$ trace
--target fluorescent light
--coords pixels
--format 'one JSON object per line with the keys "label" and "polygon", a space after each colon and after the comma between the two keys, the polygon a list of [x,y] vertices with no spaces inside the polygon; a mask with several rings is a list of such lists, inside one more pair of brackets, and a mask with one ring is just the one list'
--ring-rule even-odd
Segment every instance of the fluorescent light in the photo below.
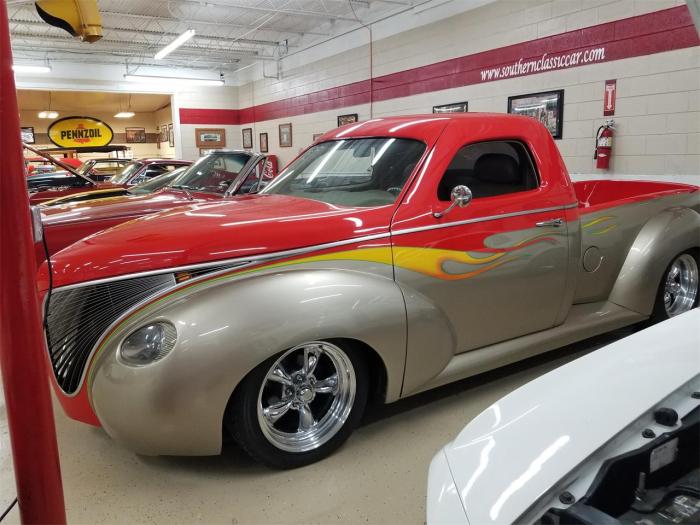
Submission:
{"label": "fluorescent light", "polygon": [[42,111],[38,113],[38,117],[42,119],[54,119],[58,117],[59,115],[57,112],[53,111]]}
{"label": "fluorescent light", "polygon": [[176,85],[220,86],[224,85],[224,81],[220,79],[211,79],[191,78],[141,75],[127,74],[123,76],[125,80],[129,81],[145,83]]}
{"label": "fluorescent light", "polygon": [[154,59],[158,60],[162,59],[190,39],[195,35],[195,29],[189,29],[179,36],[169,44],[162,49],[154,55]]}
{"label": "fluorescent light", "polygon": [[20,64],[16,64],[12,66],[13,72],[28,73],[51,73],[51,66],[24,65]]}
{"label": "fluorescent light", "polygon": [[115,118],[130,118],[135,116],[135,113],[131,111],[122,111],[114,115]]}

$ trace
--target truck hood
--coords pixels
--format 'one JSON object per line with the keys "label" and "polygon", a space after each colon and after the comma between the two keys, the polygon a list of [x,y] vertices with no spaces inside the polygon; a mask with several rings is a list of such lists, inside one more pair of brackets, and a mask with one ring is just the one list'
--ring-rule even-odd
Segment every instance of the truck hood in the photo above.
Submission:
{"label": "truck hood", "polygon": [[[284,251],[388,232],[394,205],[372,208],[354,208],[340,207],[313,200],[279,195],[252,195],[206,203],[193,203],[127,222],[85,238],[52,256],[53,283],[55,287],[125,275]],[[46,289],[46,264],[38,275],[40,289]]]}
{"label": "truck hood", "polygon": [[[213,194],[194,194],[195,200],[190,200],[185,193],[181,191],[165,189],[154,193],[141,196],[125,196],[72,203],[42,208],[42,221],[45,227],[57,224],[120,218],[134,218],[195,202],[200,203],[210,200],[221,200],[221,196]],[[116,185],[106,186],[100,185],[90,189],[122,188]],[[62,193],[66,195],[70,193]]]}
{"label": "truck hood", "polygon": [[700,344],[700,310],[695,309],[613,343],[559,368],[523,386],[495,403],[467,425],[455,440],[443,449],[469,524],[514,523],[540,497],[599,448],[645,413],[700,373],[697,349]]}
{"label": "truck hood", "polygon": [[33,193],[30,193],[29,198],[31,205],[39,204],[46,201],[73,194],[99,189],[107,189],[122,188],[126,186],[122,185],[118,185],[107,182],[97,183],[93,185],[88,185],[76,187],[65,186],[61,187],[61,179],[56,179],[56,183],[54,188]]}

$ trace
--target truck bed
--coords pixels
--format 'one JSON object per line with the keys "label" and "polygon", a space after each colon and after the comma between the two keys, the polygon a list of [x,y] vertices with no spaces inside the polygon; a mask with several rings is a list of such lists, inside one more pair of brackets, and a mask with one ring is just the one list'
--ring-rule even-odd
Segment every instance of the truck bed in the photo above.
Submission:
{"label": "truck bed", "polygon": [[601,209],[669,195],[699,191],[700,187],[687,184],[650,181],[618,180],[591,180],[574,182],[574,190],[578,199],[580,208],[584,208],[586,213]]}

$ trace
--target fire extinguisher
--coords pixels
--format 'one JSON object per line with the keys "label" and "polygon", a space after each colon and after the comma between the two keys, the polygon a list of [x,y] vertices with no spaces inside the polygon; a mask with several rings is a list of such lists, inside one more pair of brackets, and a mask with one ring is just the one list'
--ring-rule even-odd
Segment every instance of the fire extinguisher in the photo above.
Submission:
{"label": "fire extinguisher", "polygon": [[594,159],[596,159],[596,169],[609,169],[609,166],[613,143],[614,129],[614,120],[611,119],[606,121],[603,125],[598,128],[596,135],[596,145],[594,155]]}

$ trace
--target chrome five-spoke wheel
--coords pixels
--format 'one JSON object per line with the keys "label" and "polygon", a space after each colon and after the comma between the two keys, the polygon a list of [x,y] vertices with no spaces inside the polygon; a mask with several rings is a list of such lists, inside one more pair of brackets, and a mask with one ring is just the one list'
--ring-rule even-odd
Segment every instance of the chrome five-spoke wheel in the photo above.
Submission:
{"label": "chrome five-spoke wheel", "polygon": [[668,270],[665,279],[663,291],[663,302],[665,311],[668,317],[672,317],[681,313],[688,311],[694,307],[696,303],[698,292],[699,272],[697,263],[694,257],[688,253],[684,253],[679,256],[673,261]]}
{"label": "chrome five-spoke wheel", "polygon": [[294,347],[283,354],[270,368],[260,389],[257,408],[261,430],[270,443],[279,449],[291,452],[303,452],[317,448],[333,437],[346,421],[353,405],[356,388],[355,373],[350,359],[338,346],[325,342],[311,342]]}
{"label": "chrome five-spoke wheel", "polygon": [[290,468],[302,466],[322,459],[345,441],[360,421],[368,398],[369,380],[365,353],[352,341],[331,339],[323,341],[309,341],[293,347],[262,363],[247,375],[235,392],[225,417],[225,425],[240,445],[254,458],[276,468]]}

